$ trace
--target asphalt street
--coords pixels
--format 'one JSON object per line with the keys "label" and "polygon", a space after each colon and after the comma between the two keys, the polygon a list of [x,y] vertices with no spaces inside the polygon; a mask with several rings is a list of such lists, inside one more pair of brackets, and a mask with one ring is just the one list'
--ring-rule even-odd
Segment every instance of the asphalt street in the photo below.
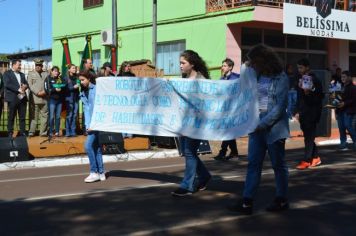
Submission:
{"label": "asphalt street", "polygon": [[289,195],[292,209],[278,214],[268,213],[264,209],[274,197],[274,178],[268,157],[266,157],[261,185],[255,200],[254,214],[250,216],[243,216],[229,212],[225,207],[241,195],[246,171],[246,148],[240,147],[240,160],[220,161],[213,160],[211,155],[201,156],[213,176],[207,190],[182,198],[172,197],[169,193],[177,187],[183,174],[184,162],[182,158],[153,159],[105,164],[108,178],[105,182],[86,184],[83,180],[87,176],[88,166],[84,165],[4,171],[0,172],[0,235],[7,235],[275,235],[355,235],[356,225],[356,153],[351,151],[341,152],[337,151],[335,146],[324,146],[319,149],[323,164],[318,168],[299,171],[294,168],[303,153],[301,141],[288,142],[287,160],[290,167]]}

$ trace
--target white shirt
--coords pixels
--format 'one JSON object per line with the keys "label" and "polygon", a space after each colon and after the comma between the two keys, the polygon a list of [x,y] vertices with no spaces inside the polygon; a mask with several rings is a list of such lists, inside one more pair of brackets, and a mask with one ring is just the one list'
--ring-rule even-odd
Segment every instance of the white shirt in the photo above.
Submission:
{"label": "white shirt", "polygon": [[21,78],[20,73],[17,72],[13,70],[14,73],[16,77],[20,87],[21,87]]}

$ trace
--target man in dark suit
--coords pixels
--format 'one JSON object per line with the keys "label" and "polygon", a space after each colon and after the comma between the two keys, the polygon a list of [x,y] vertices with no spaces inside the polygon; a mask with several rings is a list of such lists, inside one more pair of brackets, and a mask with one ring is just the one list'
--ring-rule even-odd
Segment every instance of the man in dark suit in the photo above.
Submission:
{"label": "man in dark suit", "polygon": [[12,61],[12,68],[4,73],[3,78],[4,78],[5,92],[5,100],[8,104],[8,126],[7,124],[8,132],[8,136],[11,137],[13,136],[14,120],[17,112],[18,113],[19,119],[20,131],[20,135],[26,136],[25,127],[25,122],[27,103],[28,99],[27,98],[26,91],[28,87],[28,83],[26,80],[25,76],[21,71],[21,60],[16,59]]}

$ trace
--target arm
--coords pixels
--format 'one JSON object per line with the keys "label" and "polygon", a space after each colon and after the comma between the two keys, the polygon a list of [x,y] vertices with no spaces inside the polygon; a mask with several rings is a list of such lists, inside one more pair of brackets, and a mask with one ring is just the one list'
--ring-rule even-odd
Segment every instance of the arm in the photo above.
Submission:
{"label": "arm", "polygon": [[[37,96],[40,91],[40,89],[38,89],[37,83],[39,82],[34,79],[34,75],[33,73],[29,73],[28,78],[28,82],[30,91],[35,95]],[[36,81],[36,83],[33,82]]]}
{"label": "arm", "polygon": [[286,111],[288,100],[289,81],[286,75],[284,73],[280,75],[279,74],[279,79],[276,83],[276,92],[275,96],[276,102],[273,108],[268,113],[265,117],[263,117],[258,126],[257,129],[267,129],[271,127],[279,120],[280,120],[283,115]]}
{"label": "arm", "polygon": [[17,80],[15,84],[12,80],[11,75],[12,72],[8,71],[6,73],[5,71],[3,78],[4,76],[5,87],[6,89],[11,91],[12,92],[16,94],[19,94],[19,86],[17,82]]}

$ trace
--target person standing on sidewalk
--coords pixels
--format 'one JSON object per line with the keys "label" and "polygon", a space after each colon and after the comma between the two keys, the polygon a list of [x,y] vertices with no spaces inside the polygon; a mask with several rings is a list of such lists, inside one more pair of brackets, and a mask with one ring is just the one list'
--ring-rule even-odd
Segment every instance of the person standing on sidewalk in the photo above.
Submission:
{"label": "person standing on sidewalk", "polygon": [[75,137],[76,135],[76,124],[79,106],[79,94],[80,82],[78,79],[76,72],[76,67],[74,64],[70,64],[68,68],[67,76],[65,80],[67,83],[67,89],[65,97],[66,105],[66,132],[65,136],[68,137]]}
{"label": "person standing on sidewalk", "polygon": [[[352,126],[351,121],[349,125],[346,124],[347,120],[347,115],[345,109],[346,109],[345,104],[341,100],[339,105],[335,110],[338,127],[340,136],[340,144],[337,150],[344,151],[348,150],[347,143],[347,135],[346,131],[349,130],[347,131],[351,134],[355,133],[352,131],[351,124]],[[345,91],[345,87],[347,87],[352,84],[351,82],[351,78],[348,71],[343,71],[341,77],[341,90],[340,95],[342,100],[344,98],[343,94]],[[347,101],[348,104],[351,101]]]}
{"label": "person standing on sidewalk", "polygon": [[[218,155],[213,158],[216,160],[228,160],[232,158],[238,158],[238,153],[237,144],[235,139],[231,140],[224,140],[221,145],[221,148]],[[240,75],[236,73],[232,72],[234,66],[234,62],[229,58],[226,58],[226,59],[222,61],[222,65],[221,70],[223,74],[223,76],[219,79],[222,80],[234,80],[239,79]],[[228,146],[230,149],[230,153],[227,157],[226,155]]]}
{"label": "person standing on sidewalk", "polygon": [[315,142],[317,125],[320,119],[322,110],[322,106],[323,94],[322,85],[320,81],[315,74],[311,72],[310,67],[310,63],[308,59],[305,58],[298,60],[297,64],[299,75],[298,97],[297,108],[298,118],[299,116],[300,127],[303,133],[305,146],[304,149],[304,157],[302,161],[297,165],[296,169],[302,170],[315,167],[321,165],[321,160],[317,152],[317,148]]}
{"label": "person standing on sidewalk", "polygon": [[275,177],[276,188],[275,199],[266,209],[267,211],[276,212],[287,210],[289,206],[287,195],[288,185],[288,168],[285,161],[285,141],[289,136],[289,127],[287,111],[289,83],[288,77],[283,70],[283,66],[281,60],[273,49],[264,45],[260,44],[253,47],[247,54],[249,68],[242,68],[241,75],[248,70],[255,70],[257,77],[257,84],[259,113],[259,122],[255,130],[249,134],[248,149],[248,160],[247,173],[243,193],[243,198],[228,207],[230,211],[237,212],[241,214],[252,214],[253,208],[253,200],[257,192],[261,177],[263,162],[267,152],[270,158]]}
{"label": "person standing on sidewalk", "polygon": [[37,126],[38,120],[40,124],[40,131],[39,136],[47,136],[48,124],[48,109],[47,100],[48,98],[44,88],[46,77],[47,79],[48,73],[43,70],[43,59],[36,58],[34,60],[35,66],[35,70],[29,72],[28,77],[29,88],[31,92],[30,95],[29,105],[30,113],[30,122],[29,137],[33,137],[35,134]]}
{"label": "person standing on sidewalk", "polygon": [[[352,122],[353,122],[353,118],[356,114],[356,86],[354,85],[353,85],[351,77],[349,72],[348,71],[344,71],[343,73],[342,71],[342,78],[345,82],[344,83],[344,92],[342,95],[342,101],[339,105],[338,108],[343,109],[344,112],[343,117],[343,122],[345,130],[344,131],[343,136],[343,140],[345,144],[345,148],[346,146],[346,130],[348,131],[350,135],[353,142],[353,150],[355,150],[356,152],[356,131],[353,127]],[[341,132],[340,135],[341,137]]]}
{"label": "person standing on sidewalk", "polygon": [[5,101],[7,102],[8,112],[8,121],[7,128],[9,137],[13,137],[14,122],[17,112],[19,117],[20,135],[23,136],[27,136],[26,131],[26,114],[28,98],[27,97],[26,91],[28,88],[28,83],[25,77],[25,74],[21,72],[21,60],[17,59],[13,59],[11,63],[11,69],[6,71],[3,75],[5,94]]}
{"label": "person standing on sidewalk", "polygon": [[[197,191],[201,191],[206,189],[207,184],[211,178],[211,175],[207,169],[204,164],[200,159],[197,152],[200,144],[201,140],[187,137],[181,137],[180,140],[181,148],[183,155],[185,159],[185,169],[184,176],[179,188],[172,192],[171,191],[172,196],[184,196],[189,195]],[[189,50],[185,50],[180,56],[180,68],[182,72],[184,78],[191,79],[210,79],[209,73],[206,64],[196,51]],[[198,181],[196,184],[196,176]]]}
{"label": "person standing on sidewalk", "polygon": [[96,91],[95,80],[95,76],[88,71],[83,71],[79,73],[79,78],[82,88],[82,90],[80,94],[80,98],[83,103],[84,114],[85,118],[85,124],[87,135],[85,146],[85,150],[88,156],[90,165],[90,174],[84,180],[84,182],[89,183],[106,180],[102,155],[102,149],[99,143],[99,132],[90,129],[90,124],[93,112],[95,100]]}

